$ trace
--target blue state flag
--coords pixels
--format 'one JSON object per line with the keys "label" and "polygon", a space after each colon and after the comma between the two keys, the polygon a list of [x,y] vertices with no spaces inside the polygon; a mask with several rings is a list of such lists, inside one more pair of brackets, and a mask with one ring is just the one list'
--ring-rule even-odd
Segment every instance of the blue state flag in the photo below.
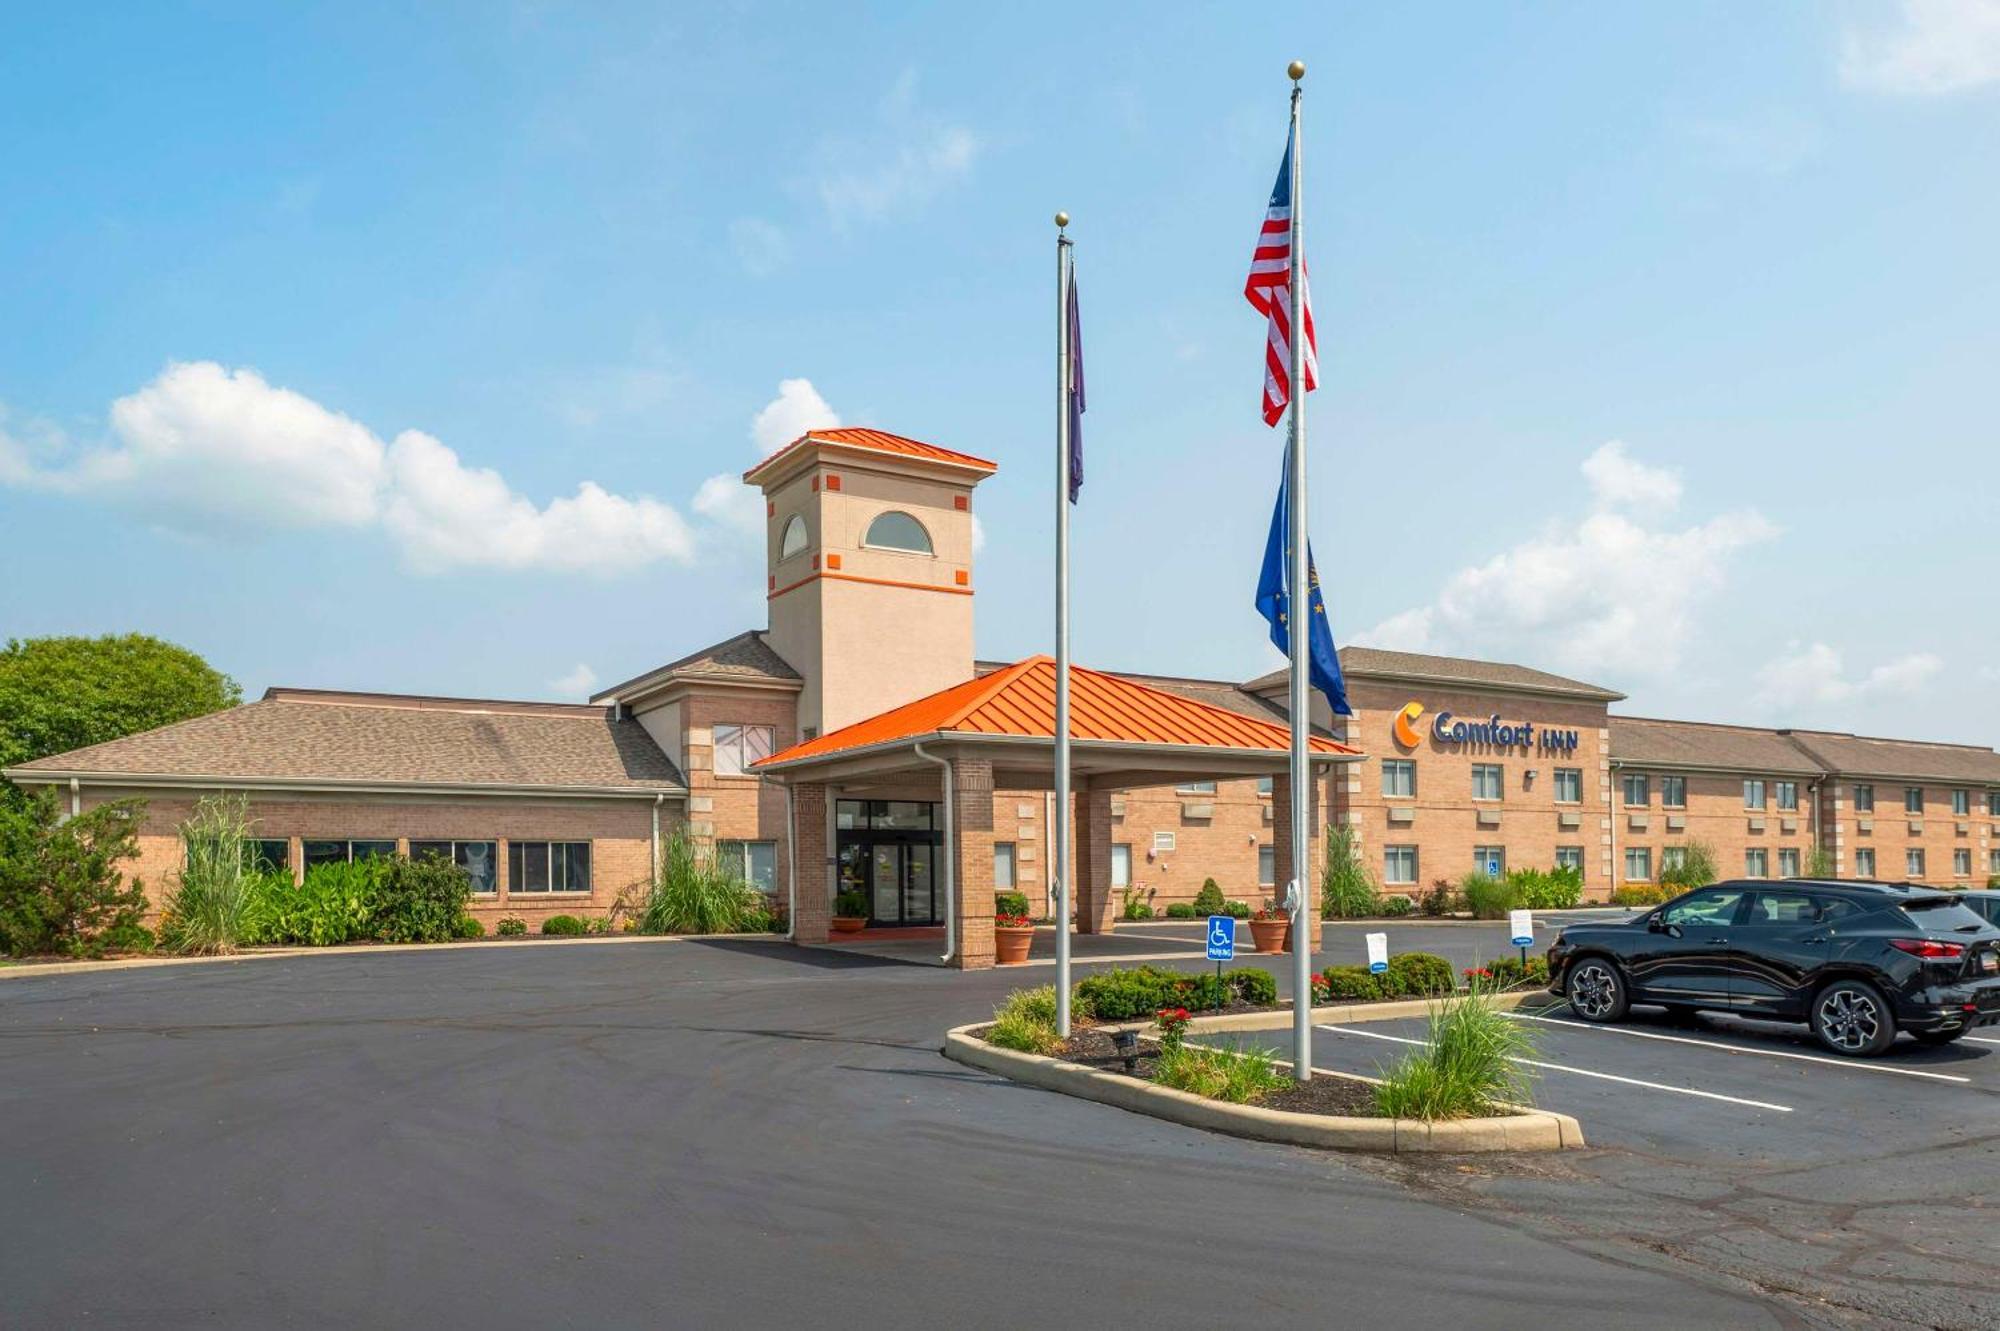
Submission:
{"label": "blue state flag", "polygon": [[[1256,608],[1269,624],[1271,642],[1289,656],[1291,644],[1289,629],[1291,599],[1287,582],[1290,566],[1288,535],[1290,458],[1287,454],[1256,595]],[[1326,612],[1321,586],[1307,541],[1310,621],[1308,647],[1310,685],[1325,694],[1334,715],[1353,715],[1346,696],[1343,677]]]}

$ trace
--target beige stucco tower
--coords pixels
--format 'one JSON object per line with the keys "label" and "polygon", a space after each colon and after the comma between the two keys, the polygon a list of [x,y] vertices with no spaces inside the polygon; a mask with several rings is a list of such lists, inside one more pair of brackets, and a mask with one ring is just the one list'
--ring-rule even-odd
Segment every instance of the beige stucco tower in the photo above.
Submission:
{"label": "beige stucco tower", "polygon": [[974,670],[973,488],[997,468],[991,462],[880,431],[842,428],[809,432],[744,475],[764,493],[767,524],[767,588],[770,644],[804,677],[798,717],[801,739],[827,732],[968,679]]}

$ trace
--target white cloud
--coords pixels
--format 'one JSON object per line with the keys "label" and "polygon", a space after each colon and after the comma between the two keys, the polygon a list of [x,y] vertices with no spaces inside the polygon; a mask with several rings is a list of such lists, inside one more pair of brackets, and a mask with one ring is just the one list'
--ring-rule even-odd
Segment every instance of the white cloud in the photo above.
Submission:
{"label": "white cloud", "polygon": [[841,423],[838,415],[806,378],[782,379],[776,397],[757,412],[752,419],[750,435],[760,454],[767,455],[792,442],[810,430],[836,427]]}
{"label": "white cloud", "polygon": [[782,267],[789,259],[789,245],[785,234],[779,227],[761,218],[745,217],[731,221],[728,230],[730,244],[746,271],[756,277],[767,277]]}
{"label": "white cloud", "polygon": [[917,107],[915,71],[906,71],[886,94],[877,112],[883,132],[873,142],[830,144],[825,151],[828,162],[817,183],[818,196],[835,226],[844,227],[855,221],[880,221],[901,209],[919,205],[969,175],[981,144],[966,127],[948,124]]}
{"label": "white cloud", "polygon": [[1910,695],[1929,683],[1942,669],[1942,659],[1928,652],[1913,652],[1874,667],[1859,678],[1848,677],[1841,652],[1822,641],[1808,644],[1789,643],[1786,652],[1758,669],[1755,699],[1764,708],[1775,710],[1842,704],[1889,694]]}
{"label": "white cloud", "polygon": [[1941,95],[1977,88],[2000,80],[2000,0],[1900,0],[1897,22],[1844,30],[1839,68],[1842,80],[1850,86],[1894,94]]}
{"label": "white cloud", "polygon": [[112,404],[109,442],[62,465],[35,465],[18,443],[0,439],[0,482],[110,499],[167,526],[202,534],[219,530],[294,529],[303,526],[385,530],[409,566],[424,573],[469,567],[613,573],[662,559],[686,562],[694,556],[694,538],[676,510],[652,498],[627,499],[585,480],[574,495],[541,507],[513,491],[496,470],[464,467],[455,451],[425,433],[406,430],[387,446],[365,426],[292,390],[273,387],[254,371],[196,362],[172,364],[150,384]]}
{"label": "white cloud", "polygon": [[559,698],[589,699],[598,681],[597,673],[588,665],[580,662],[569,671],[548,683],[549,690]]}
{"label": "white cloud", "polygon": [[970,541],[972,553],[976,555],[983,549],[986,541],[986,533],[980,517],[976,514],[971,514],[971,530]]}
{"label": "white cloud", "polygon": [[1630,459],[1622,443],[1601,446],[1581,465],[1592,499],[1580,518],[1555,523],[1511,548],[1453,574],[1431,603],[1410,608],[1355,636],[1355,641],[1380,647],[1504,659],[1510,657],[1567,670],[1652,677],[1675,669],[1693,638],[1698,611],[1723,586],[1739,553],[1775,535],[1776,528],[1754,509],[1725,513],[1677,530],[1660,524],[1657,517],[1676,506],[1682,491],[1677,475]]}
{"label": "white cloud", "polygon": [[764,532],[765,512],[763,499],[758,491],[745,483],[738,473],[721,473],[706,479],[699,488],[692,502],[693,509],[703,517],[754,541],[761,542]]}

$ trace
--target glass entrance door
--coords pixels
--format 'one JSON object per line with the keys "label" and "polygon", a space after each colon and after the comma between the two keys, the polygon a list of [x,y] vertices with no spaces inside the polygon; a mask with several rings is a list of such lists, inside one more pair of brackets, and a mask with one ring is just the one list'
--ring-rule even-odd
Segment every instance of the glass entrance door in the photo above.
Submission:
{"label": "glass entrance door", "polygon": [[934,898],[932,869],[933,847],[927,844],[912,843],[903,846],[903,879],[902,900],[903,922],[907,924],[931,924],[937,921]]}
{"label": "glass entrance door", "polygon": [[836,808],[840,887],[844,891],[860,891],[867,899],[870,924],[887,927],[935,925],[941,921],[935,878],[941,833],[935,829],[935,806],[921,802],[840,800]]}

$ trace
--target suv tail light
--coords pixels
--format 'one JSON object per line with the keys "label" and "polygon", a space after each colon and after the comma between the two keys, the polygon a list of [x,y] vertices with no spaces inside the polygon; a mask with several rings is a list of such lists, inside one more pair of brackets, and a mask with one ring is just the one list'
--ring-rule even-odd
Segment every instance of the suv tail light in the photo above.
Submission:
{"label": "suv tail light", "polygon": [[1963,944],[1925,939],[1889,939],[1890,946],[1923,959],[1957,959],[1963,957],[1966,949]]}

